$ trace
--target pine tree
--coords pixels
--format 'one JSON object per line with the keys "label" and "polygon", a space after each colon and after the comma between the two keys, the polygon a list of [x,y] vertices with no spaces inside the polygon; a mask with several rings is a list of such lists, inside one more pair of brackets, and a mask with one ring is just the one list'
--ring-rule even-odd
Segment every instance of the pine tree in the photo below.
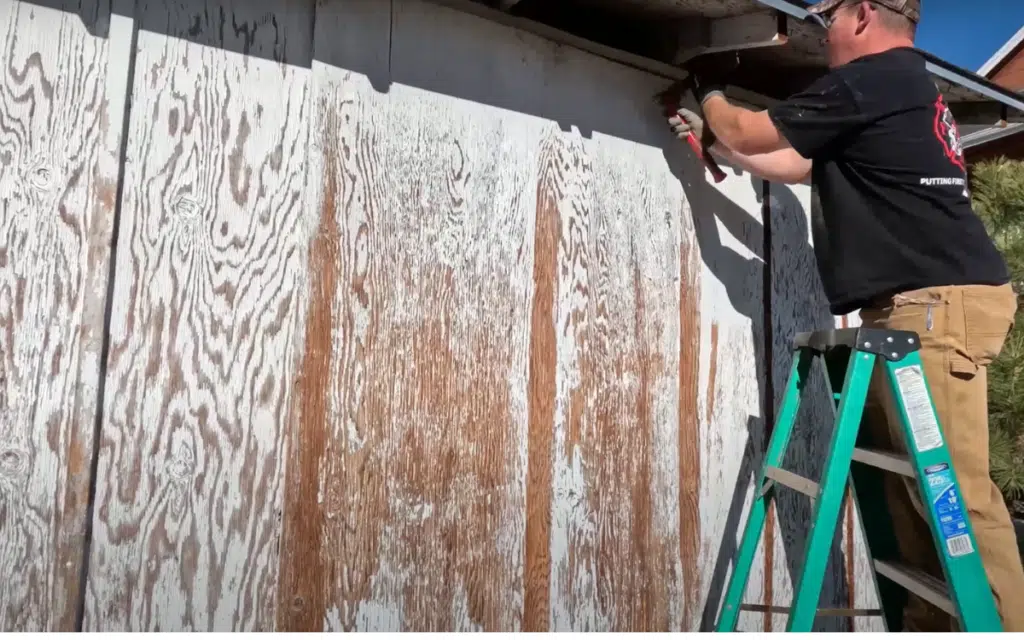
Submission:
{"label": "pine tree", "polygon": [[1003,351],[989,368],[989,406],[991,475],[1011,509],[1016,515],[1024,515],[1024,301],[1020,298],[1024,288],[1024,162],[1000,158],[980,163],[973,168],[972,186],[974,207],[1009,264],[1014,289],[1017,293],[1019,303],[1015,327],[1007,339]]}

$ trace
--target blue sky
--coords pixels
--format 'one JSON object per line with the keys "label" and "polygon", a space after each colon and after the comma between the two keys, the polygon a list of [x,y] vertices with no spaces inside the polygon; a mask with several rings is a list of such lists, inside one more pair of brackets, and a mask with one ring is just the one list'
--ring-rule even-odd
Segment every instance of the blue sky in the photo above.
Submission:
{"label": "blue sky", "polygon": [[1024,0],[922,0],[922,20],[918,31],[917,46],[967,70],[975,71],[1016,32],[1024,25]]}

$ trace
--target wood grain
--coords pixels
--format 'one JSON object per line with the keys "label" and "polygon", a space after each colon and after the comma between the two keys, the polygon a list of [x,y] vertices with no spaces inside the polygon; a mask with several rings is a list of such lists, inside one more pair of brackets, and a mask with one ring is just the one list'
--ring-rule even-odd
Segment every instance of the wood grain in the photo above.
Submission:
{"label": "wood grain", "polygon": [[[695,404],[700,419],[700,553],[697,558],[699,595],[688,631],[713,628],[742,527],[749,509],[749,494],[753,484],[751,452],[760,446],[763,424],[761,409],[763,346],[763,261],[760,256],[762,240],[759,195],[748,175],[729,170],[725,181],[715,186],[696,163],[680,172],[686,185],[687,206],[682,215],[684,226],[682,237],[699,247],[700,277],[700,359],[699,394]],[[756,558],[747,593],[748,601],[758,602],[763,571],[760,558]],[[741,618],[740,629],[751,628],[749,615]]]}
{"label": "wood grain", "polygon": [[[328,259],[338,263],[334,289],[314,293],[313,310],[331,304],[333,321],[328,335],[307,334],[307,355],[327,349],[326,371],[302,367],[312,386],[329,389],[323,413],[299,417],[295,426],[324,444],[320,468],[295,467],[287,483],[303,485],[290,493],[285,512],[287,530],[293,519],[320,518],[324,526],[319,552],[326,608],[320,621],[291,619],[282,611],[282,627],[336,630],[504,630],[520,628],[522,615],[531,273],[538,124],[525,117],[456,101],[395,82],[385,98],[373,90],[370,78],[338,68],[316,66],[315,130],[324,132],[312,164],[317,183],[321,233],[313,244],[338,247]],[[396,8],[393,51],[391,61],[395,80],[416,71],[429,36]],[[298,548],[311,542],[298,535],[287,540],[282,552],[282,566],[313,554]],[[338,19],[374,21],[372,16],[352,11]],[[335,63],[345,66],[344,52],[334,52]],[[365,33],[369,47],[380,34]],[[281,595],[282,603],[292,596],[287,585]]]}
{"label": "wood grain", "polygon": [[[704,600],[701,581],[700,560],[702,541],[700,503],[701,485],[701,422],[697,407],[697,401],[701,394],[700,366],[701,344],[700,307],[701,279],[700,258],[692,236],[683,232],[680,245],[679,308],[679,361],[678,374],[679,390],[678,413],[679,445],[678,449],[679,479],[679,554],[684,597],[680,629],[684,631],[696,631],[699,624],[699,609]],[[715,413],[715,398],[717,389],[718,325],[713,323],[711,327],[711,349],[708,380],[705,386],[705,425],[712,425]]]}
{"label": "wood grain", "polygon": [[278,531],[285,439],[303,310],[296,293],[304,275],[306,240],[303,210],[309,124],[309,70],[276,61],[302,58],[312,20],[312,2],[273,0],[259,4],[203,1],[174,4],[155,1],[136,6],[143,30],[139,35],[128,142],[100,458],[94,543],[89,574],[86,627],[95,630],[270,630],[275,618]]}
{"label": "wood grain", "polygon": [[91,36],[79,13],[94,15],[99,9],[94,2],[56,2],[47,7],[11,0],[0,5],[0,266],[0,576],[0,631],[74,631],[78,604],[102,344],[103,322],[126,78],[120,57],[126,56],[130,33],[128,21],[116,17],[106,38]]}
{"label": "wood grain", "polygon": [[563,166],[559,164],[561,148],[558,136],[548,136],[543,142],[540,150],[535,217],[533,303],[531,321],[531,340],[529,394],[530,400],[525,534],[523,631],[548,631],[551,608],[551,522],[553,502],[553,432],[551,428],[555,420],[557,349],[557,329],[555,325],[555,305],[558,294],[559,251],[561,222],[558,205],[566,186],[558,181]]}
{"label": "wood grain", "polygon": [[[695,510],[691,503],[684,512],[680,504],[687,491],[699,491],[699,483],[681,487],[681,481],[694,473],[692,453],[680,454],[700,441],[696,422],[679,423],[680,412],[697,410],[703,394],[680,395],[681,351],[693,336],[680,337],[681,323],[696,324],[681,316],[681,287],[687,296],[700,294],[689,286],[695,280],[692,262],[681,266],[681,221],[676,212],[683,211],[683,194],[660,158],[649,157],[627,142],[595,133],[591,139],[568,138],[563,153],[567,184],[560,209],[562,221],[558,298],[559,383],[555,429],[555,512],[552,536],[553,630],[665,630],[679,628],[684,606],[683,581],[699,558],[679,556],[693,551],[694,523],[686,522],[688,539],[680,540],[683,523]],[[630,79],[619,76],[618,82],[629,85]]]}

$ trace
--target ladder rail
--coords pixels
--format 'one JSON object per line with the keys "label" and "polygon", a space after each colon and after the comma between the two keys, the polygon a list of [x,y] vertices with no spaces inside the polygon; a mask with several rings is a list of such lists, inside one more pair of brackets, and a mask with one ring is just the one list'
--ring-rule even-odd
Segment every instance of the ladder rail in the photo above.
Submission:
{"label": "ladder rail", "polygon": [[[735,631],[740,610],[788,612],[787,631],[810,631],[817,615],[881,615],[887,628],[902,625],[902,607],[884,593],[916,594],[954,616],[965,631],[1000,631],[1002,627],[966,509],[918,351],[921,343],[916,332],[861,328],[799,334],[794,341],[794,358],[778,418],[769,445],[716,626],[716,631]],[[742,600],[765,523],[767,509],[778,485],[809,495],[813,512],[801,569],[795,581],[791,608],[744,604]],[[946,583],[915,569],[878,556],[899,553],[888,509],[861,511],[858,488],[881,488],[879,471],[904,477],[920,499]],[[847,485],[871,556],[871,576],[882,609],[862,610],[854,607],[819,609],[818,604]],[[834,425],[826,464],[819,484],[781,468],[814,359],[821,357],[832,402]],[[861,423],[872,378],[876,376],[889,390],[907,456],[903,457],[860,443]],[[842,393],[833,392],[841,383]]]}
{"label": "ladder rail", "polygon": [[960,486],[945,440],[921,359],[917,352],[911,352],[898,362],[885,362],[887,382],[898,411],[910,463],[920,481],[915,483],[933,539],[953,606],[962,625],[972,631],[1002,631],[1002,626],[984,569],[971,521],[962,502]]}
{"label": "ladder rail", "polygon": [[794,587],[795,596],[786,631],[811,630],[815,618],[829,555],[844,498],[850,467],[876,355],[868,353],[855,352],[850,358],[838,410],[838,419],[831,441],[818,496],[814,503],[810,531],[806,545],[802,569]]}
{"label": "ladder rail", "polygon": [[767,467],[781,465],[797,415],[803,389],[806,385],[813,362],[813,354],[801,348],[793,360],[784,397],[770,441],[765,462],[759,475],[753,503],[745,525],[738,551],[729,580],[716,627],[716,631],[735,631],[740,611],[740,606],[747,584],[753,561],[766,517],[768,504],[773,497],[773,490],[761,491],[769,480],[766,475]]}

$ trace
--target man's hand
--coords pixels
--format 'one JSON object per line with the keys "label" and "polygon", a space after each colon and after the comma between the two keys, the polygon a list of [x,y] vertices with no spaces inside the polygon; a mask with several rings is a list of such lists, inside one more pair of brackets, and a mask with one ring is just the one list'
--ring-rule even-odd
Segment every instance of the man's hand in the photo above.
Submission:
{"label": "man's hand", "polygon": [[668,120],[671,129],[680,140],[684,139],[692,132],[697,138],[705,149],[709,148],[715,143],[715,138],[714,134],[710,129],[705,127],[703,119],[695,112],[683,107],[678,107],[673,115]]}
{"label": "man's hand", "polygon": [[[718,144],[715,148],[717,154],[729,162],[768,181],[794,184],[807,181],[812,167],[811,161],[800,156],[796,151],[789,147],[765,154],[749,155],[739,154],[723,144]],[[683,141],[691,132],[701,141],[701,146],[705,149],[710,149],[718,140],[710,127],[706,125],[702,117],[693,111],[679,106],[668,118],[669,125],[675,135]]]}

